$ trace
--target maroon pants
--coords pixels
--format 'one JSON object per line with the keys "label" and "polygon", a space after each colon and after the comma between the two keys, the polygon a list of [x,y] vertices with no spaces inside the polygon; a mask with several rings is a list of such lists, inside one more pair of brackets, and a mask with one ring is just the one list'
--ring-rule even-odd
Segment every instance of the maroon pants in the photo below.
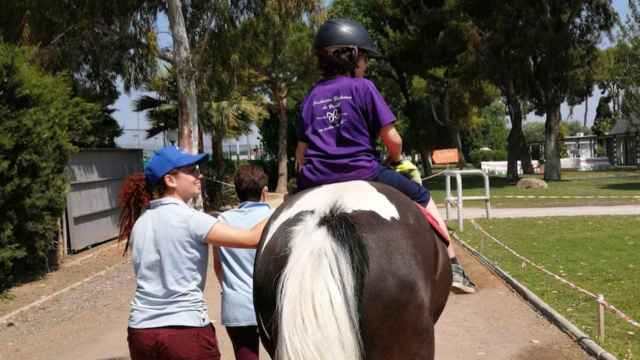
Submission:
{"label": "maroon pants", "polygon": [[177,360],[182,359],[205,360],[219,360],[220,356],[214,326],[211,324],[204,327],[185,327],[181,326],[139,329],[128,328],[128,340],[130,355],[132,360]]}
{"label": "maroon pants", "polygon": [[259,338],[257,326],[240,326],[238,327],[226,327],[229,336],[234,348],[235,356],[236,360],[259,360]]}

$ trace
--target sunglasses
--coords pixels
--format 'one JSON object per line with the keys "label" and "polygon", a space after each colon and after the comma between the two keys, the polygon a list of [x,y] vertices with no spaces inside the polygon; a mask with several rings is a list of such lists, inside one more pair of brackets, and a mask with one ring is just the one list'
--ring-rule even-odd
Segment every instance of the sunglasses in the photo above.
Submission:
{"label": "sunglasses", "polygon": [[190,175],[196,177],[197,177],[201,174],[200,170],[198,166],[188,166],[180,168],[179,168],[172,171],[171,174],[184,173],[182,174]]}

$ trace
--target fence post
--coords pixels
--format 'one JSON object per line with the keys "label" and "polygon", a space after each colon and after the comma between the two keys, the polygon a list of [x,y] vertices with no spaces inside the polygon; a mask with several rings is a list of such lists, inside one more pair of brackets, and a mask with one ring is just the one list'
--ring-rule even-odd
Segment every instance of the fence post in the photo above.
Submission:
{"label": "fence post", "polygon": [[597,316],[597,337],[600,342],[604,342],[605,338],[605,313],[604,298],[603,294],[599,294],[597,298],[598,311]]}

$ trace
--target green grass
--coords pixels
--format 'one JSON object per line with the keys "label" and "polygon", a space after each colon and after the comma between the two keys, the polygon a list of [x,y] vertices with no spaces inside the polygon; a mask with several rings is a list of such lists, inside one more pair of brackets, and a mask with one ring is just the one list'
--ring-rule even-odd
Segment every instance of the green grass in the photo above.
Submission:
{"label": "green grass", "polygon": [[[485,231],[506,244],[523,256],[578,285],[596,294],[604,294],[606,300],[636,320],[640,322],[640,216],[601,216],[594,217],[481,220],[476,221]],[[464,232],[459,233],[460,237],[518,280],[594,339],[596,328],[596,305],[595,301],[520,260],[480,232],[467,222]],[[606,340],[601,345],[620,359],[640,359],[640,330],[607,311],[606,316]]]}
{"label": "green grass", "polygon": [[[640,171],[627,170],[625,171],[588,172],[567,171],[562,173],[563,180],[554,182],[548,182],[548,189],[519,189],[503,177],[491,177],[490,184],[492,206],[500,208],[519,207],[589,206],[602,205],[640,205],[640,198],[632,198],[640,195]],[[482,176],[462,176],[463,194],[466,196],[483,195],[485,190]],[[425,183],[431,192],[434,199],[438,204],[442,205],[445,194],[445,181],[444,176],[439,176],[429,180]],[[593,196],[597,198],[589,199],[545,199],[541,198],[529,199],[506,198],[505,196]],[[466,206],[483,206],[482,202],[466,202]],[[596,196],[615,196],[619,198],[600,199]],[[452,179],[452,190],[455,197],[455,179]]]}

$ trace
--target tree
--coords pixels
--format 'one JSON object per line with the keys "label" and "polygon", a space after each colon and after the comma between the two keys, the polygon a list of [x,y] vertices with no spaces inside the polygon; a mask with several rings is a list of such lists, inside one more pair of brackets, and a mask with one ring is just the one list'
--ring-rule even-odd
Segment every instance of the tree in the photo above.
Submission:
{"label": "tree", "polygon": [[70,155],[77,149],[72,143],[84,137],[92,119],[101,116],[101,109],[95,105],[73,96],[71,81],[66,77],[48,75],[35,65],[38,51],[23,49],[0,42],[0,77],[2,84],[0,95],[0,180],[0,214],[0,292],[12,284],[14,274],[32,274],[47,270],[56,264],[50,262],[50,255],[56,249],[54,240],[58,229],[58,220],[62,215],[65,208],[67,183],[65,176],[65,168]]}
{"label": "tree", "polygon": [[[619,45],[600,51],[595,69],[596,71],[594,75],[598,86],[601,91],[601,95],[606,95],[611,105],[613,119],[619,118],[621,105],[624,82],[625,82],[624,67],[622,61],[624,57],[622,56],[623,48]],[[597,116],[597,108],[596,110],[596,118]]]}
{"label": "tree", "polygon": [[316,73],[312,47],[314,31],[312,27],[318,19],[318,3],[314,0],[276,0],[264,2],[258,12],[255,18],[246,22],[244,35],[246,40],[245,49],[246,60],[254,67],[258,76],[262,79],[260,87],[273,103],[278,115],[279,126],[278,139],[279,143],[278,156],[278,179],[275,191],[281,193],[286,193],[288,181],[287,132],[288,124],[289,94],[299,88],[308,88]]}
{"label": "tree", "polygon": [[507,117],[506,108],[502,102],[496,101],[490,105],[481,109],[476,116],[472,127],[466,129],[464,138],[466,151],[467,153],[485,147],[495,150],[501,150],[506,151],[507,147],[507,136],[509,131],[507,128]]}
{"label": "tree", "polygon": [[151,92],[154,95],[143,95],[133,100],[133,110],[137,112],[147,112],[147,117],[151,126],[146,132],[146,138],[148,139],[159,134],[165,134],[169,131],[173,130],[177,130],[179,126],[178,121],[178,99],[177,78],[174,70],[171,66],[166,73],[155,75],[148,84],[143,85],[142,89],[147,92]]}
{"label": "tree", "polygon": [[599,99],[599,103],[596,109],[596,113],[593,124],[591,129],[594,134],[598,136],[604,136],[612,129],[615,124],[615,119],[610,107],[611,97],[604,96]]}
{"label": "tree", "polygon": [[176,70],[178,93],[179,139],[179,145],[183,150],[193,153],[197,153],[199,149],[198,144],[199,139],[198,106],[195,77],[196,73],[191,56],[191,48],[186,32],[185,22],[183,14],[183,5],[181,0],[167,0],[167,10],[173,41],[173,51],[174,59],[173,64]]}
{"label": "tree", "polygon": [[110,115],[113,111],[110,107],[118,97],[117,82],[121,78],[127,91],[138,85],[155,72],[157,48],[154,26],[156,15],[161,6],[161,1],[142,2],[129,0],[117,0],[104,2],[58,1],[35,0],[7,2],[0,13],[0,38],[11,44],[33,46],[38,64],[46,71],[55,74],[67,74],[71,77],[73,94],[98,105],[103,109],[103,116],[94,117],[95,124],[90,128],[92,141],[78,144],[85,146],[113,146],[113,137],[120,135],[117,123]]}
{"label": "tree", "polygon": [[[471,67],[470,54],[472,35],[468,20],[464,17],[459,6],[459,1],[447,2],[402,1],[398,0],[388,2],[376,1],[376,10],[384,15],[385,21],[378,25],[385,37],[389,61],[404,93],[410,95],[410,87],[416,76],[426,80],[431,111],[431,124],[413,120],[411,131],[416,131],[415,125],[430,128],[432,133],[437,133],[437,124],[448,129],[449,142],[460,150],[461,165],[465,163],[462,147],[461,133],[472,117],[477,108],[490,104],[492,100],[491,92]],[[407,102],[407,115],[412,113],[411,109],[421,107],[412,97],[405,95]]]}
{"label": "tree", "polygon": [[[427,3],[371,0],[345,1],[334,1],[329,11],[329,17],[347,17],[356,19],[366,27],[385,58],[370,63],[369,75],[378,86],[398,118],[398,127],[403,134],[405,152],[417,151],[421,153],[426,174],[430,172],[429,158],[432,149],[455,146],[461,150],[463,142],[460,135],[470,124],[480,107],[490,104],[495,93],[469,66],[470,35],[468,25],[455,4],[439,2]],[[419,15],[412,12],[413,8],[420,8]]]}
{"label": "tree", "polygon": [[523,128],[523,131],[527,142],[530,143],[534,142],[537,143],[543,143],[545,139],[545,126],[544,122],[527,122]]}
{"label": "tree", "polygon": [[591,129],[585,126],[581,122],[576,120],[577,121],[562,122],[562,125],[566,128],[564,134],[567,136],[577,136],[578,133],[581,133],[585,135],[590,135],[591,133]]}
{"label": "tree", "polygon": [[549,1],[523,2],[523,21],[533,24],[531,35],[529,58],[533,73],[533,102],[537,110],[546,113],[545,132],[545,180],[560,180],[560,106],[570,92],[571,81],[577,72],[584,72],[594,68],[597,57],[597,46],[603,32],[609,31],[615,23],[616,15],[610,1],[596,0],[568,1]]}
{"label": "tree", "polygon": [[640,1],[629,1],[629,14],[626,20],[620,24],[620,35],[614,53],[614,59],[612,68],[609,74],[611,79],[608,84],[613,83],[618,86],[617,92],[611,92],[614,120],[623,119],[629,124],[628,131],[640,131],[640,19]]}
{"label": "tree", "polygon": [[214,101],[208,104],[207,108],[209,115],[205,128],[212,129],[212,133],[217,134],[216,138],[212,139],[213,143],[214,162],[217,169],[222,169],[223,165],[223,157],[222,140],[227,137],[233,138],[246,134],[250,131],[252,123],[260,126],[262,121],[268,117],[268,112],[260,103],[239,95],[235,95],[228,100],[220,101]]}
{"label": "tree", "polygon": [[526,7],[522,1],[497,1],[481,2],[462,0],[462,7],[473,23],[475,39],[474,44],[477,68],[482,74],[500,89],[508,109],[511,126],[508,138],[508,158],[507,177],[514,182],[519,178],[517,163],[521,161],[524,173],[533,173],[533,169],[526,139],[523,132],[523,116],[525,104],[531,96],[530,86],[532,75],[529,59],[532,28],[529,21],[522,21],[526,12]]}

